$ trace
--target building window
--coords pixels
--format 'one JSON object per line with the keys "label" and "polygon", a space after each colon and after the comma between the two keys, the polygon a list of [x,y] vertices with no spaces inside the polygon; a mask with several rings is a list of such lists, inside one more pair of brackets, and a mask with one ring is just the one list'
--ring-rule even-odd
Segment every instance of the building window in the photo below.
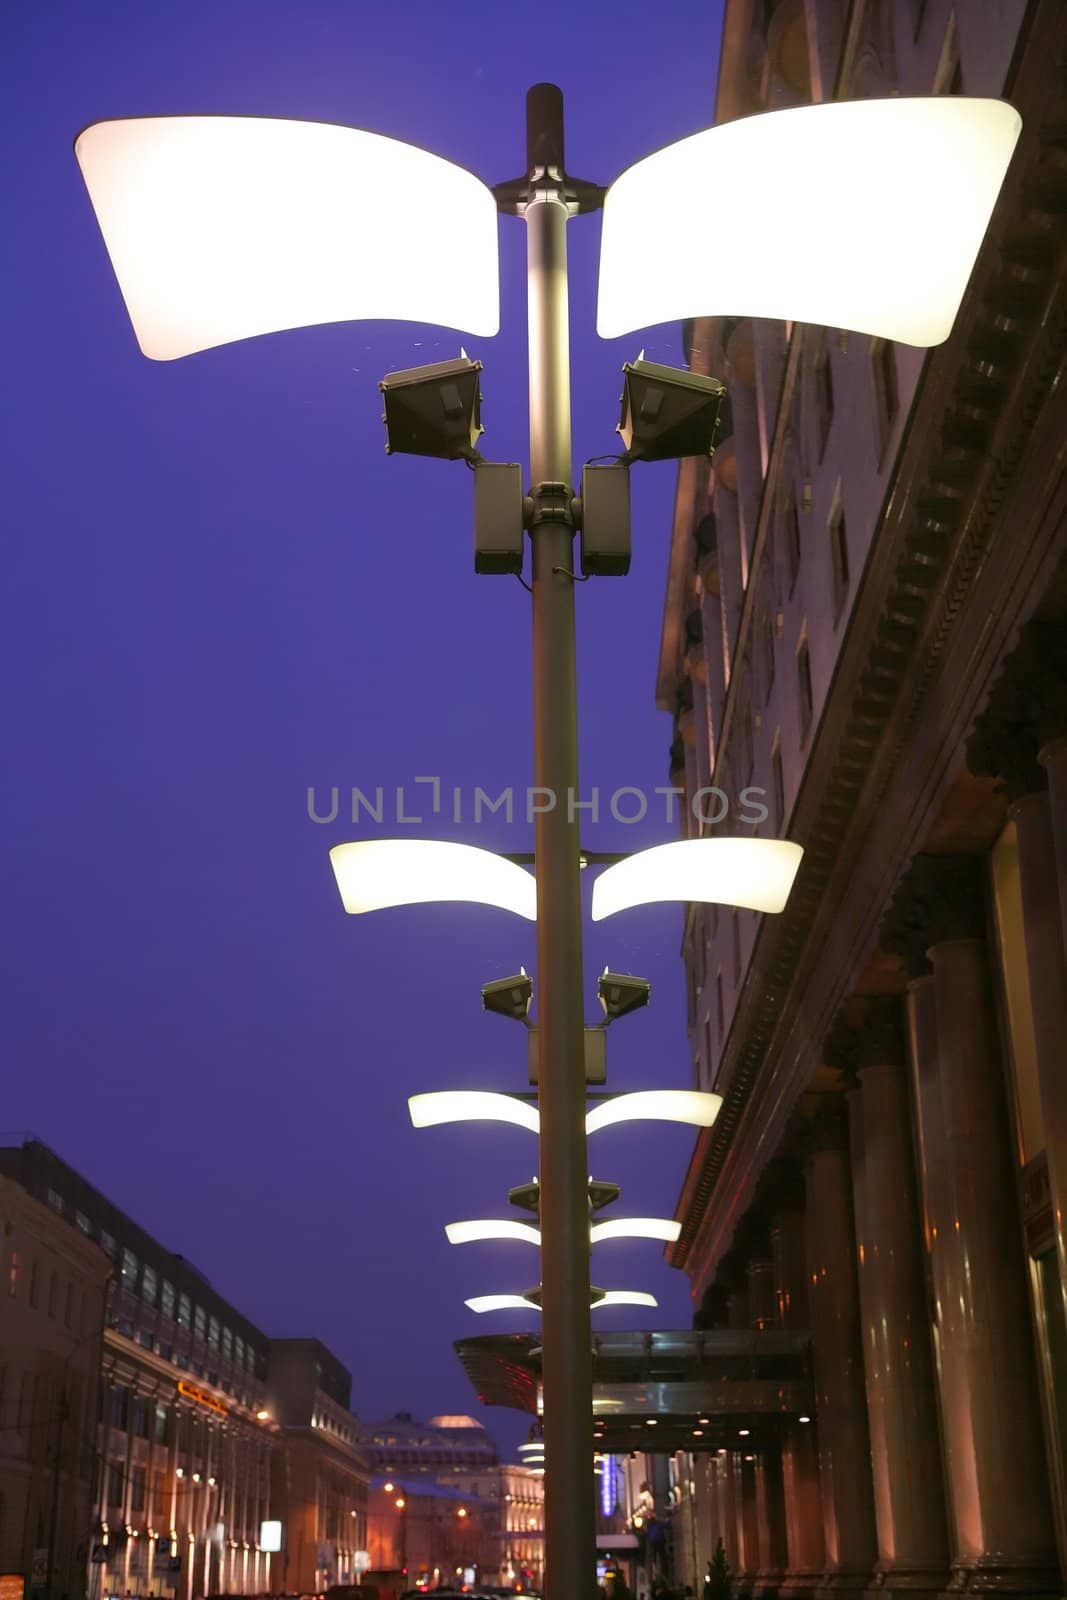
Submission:
{"label": "building window", "polygon": [[108,1478],[108,1505],[112,1507],[122,1507],[124,1494],[124,1475],[122,1467],[119,1463],[113,1462],[109,1465]]}
{"label": "building window", "polygon": [[228,1360],[232,1360],[233,1354],[233,1338],[232,1331],[227,1327],[223,1327],[221,1338],[221,1348],[224,1359]]}
{"label": "building window", "polygon": [[92,1220],[84,1213],[80,1210],[76,1210],[75,1215],[76,1226],[87,1236],[91,1237],[93,1230]]}
{"label": "building window", "polygon": [[123,1248],[121,1258],[121,1275],[123,1286],[132,1291],[136,1290],[139,1266],[138,1258],[130,1249]]}
{"label": "building window", "polygon": [[161,1286],[160,1308],[163,1315],[173,1321],[175,1312],[175,1288],[168,1280],[164,1279]]}
{"label": "building window", "polygon": [[220,1344],[220,1325],[217,1318],[212,1316],[209,1320],[207,1338],[207,1342],[210,1347],[217,1350]]}
{"label": "building window", "polygon": [[809,647],[806,637],[801,643],[797,652],[797,676],[802,740],[806,737],[811,725],[813,710],[813,696]]}
{"label": "building window", "polygon": [[842,504],[838,499],[831,514],[829,525],[829,535],[831,559],[835,621],[839,619],[849,588],[849,569],[846,522]]}
{"label": "building window", "polygon": [[98,1240],[101,1247],[108,1256],[114,1261],[117,1257],[117,1243],[114,1237],[102,1229]]}
{"label": "building window", "polygon": [[243,1338],[238,1334],[234,1340],[234,1357],[237,1365],[243,1368],[245,1359],[245,1346]]}
{"label": "building window", "polygon": [[58,1213],[62,1214],[64,1209],[64,1203],[63,1198],[58,1192],[50,1188],[47,1191],[47,1202],[50,1207]]}
{"label": "building window", "polygon": [[892,341],[877,338],[871,340],[871,360],[880,456],[884,451],[899,411],[899,387],[895,347]]}
{"label": "building window", "polygon": [[775,832],[782,833],[785,823],[785,807],[784,778],[780,740],[780,735],[776,733],[771,759],[772,769],[772,782],[775,811]]}
{"label": "building window", "polygon": [[142,1297],[149,1305],[155,1305],[157,1296],[158,1282],[156,1271],[145,1263],[142,1275],[141,1291]]}
{"label": "building window", "polygon": [[128,1428],[129,1402],[130,1397],[128,1387],[119,1385],[112,1390],[111,1407],[111,1425],[124,1433]]}
{"label": "building window", "polygon": [[765,702],[769,701],[773,690],[775,675],[775,631],[771,615],[765,615],[762,622],[761,635],[763,653]]}
{"label": "building window", "polygon": [[196,1338],[202,1341],[206,1340],[206,1332],[207,1320],[206,1313],[203,1307],[196,1305],[194,1309],[193,1318],[193,1331]]}
{"label": "building window", "polygon": [[799,511],[795,494],[791,491],[786,505],[785,516],[785,535],[789,592],[792,593],[799,572],[801,559],[801,543]]}
{"label": "building window", "polygon": [[177,1322],[179,1326],[187,1328],[191,1326],[192,1312],[191,1298],[186,1294],[182,1293],[179,1297],[178,1303]]}
{"label": "building window", "polygon": [[818,455],[821,460],[825,452],[834,415],[834,395],[829,342],[825,329],[822,334],[814,365],[814,381]]}

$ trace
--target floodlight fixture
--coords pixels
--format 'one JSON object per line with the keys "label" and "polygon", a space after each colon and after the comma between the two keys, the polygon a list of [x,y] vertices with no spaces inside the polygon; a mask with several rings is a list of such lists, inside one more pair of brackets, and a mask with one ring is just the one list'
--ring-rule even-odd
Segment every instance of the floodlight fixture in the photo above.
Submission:
{"label": "floodlight fixture", "polygon": [[593,886],[592,919],[599,920],[639,905],[668,901],[718,903],[771,914],[783,911],[804,854],[800,846],[788,840],[733,837],[712,837],[672,842],[633,853],[603,871]]}
{"label": "floodlight fixture", "polygon": [[379,388],[383,395],[385,408],[382,419],[387,429],[387,453],[403,453],[453,460],[475,461],[477,441],[483,430],[480,420],[480,375],[483,363],[472,360],[462,351],[457,359],[391,373],[381,380]]}
{"label": "floodlight fixture", "polygon": [[720,416],[726,389],[716,378],[645,360],[643,354],[637,360],[624,366],[624,387],[621,419],[617,429],[623,440],[626,461],[655,461],[695,456],[710,458],[718,441]]}
{"label": "floodlight fixture", "polygon": [[481,335],[494,335],[499,327],[498,212],[492,190],[472,173],[411,144],[367,131],[323,122],[239,116],[160,116],[97,121],[78,134],[74,150],[139,346],[150,359],[165,361],[253,336],[321,323],[382,318],[435,323]]}
{"label": "floodlight fixture", "polygon": [[536,1133],[540,1131],[540,1118],[536,1107],[509,1095],[486,1091],[435,1091],[409,1096],[408,1105],[413,1126],[420,1128],[465,1121],[484,1120],[510,1123]]}
{"label": "floodlight fixture", "polygon": [[654,1090],[627,1093],[602,1102],[586,1115],[586,1132],[590,1135],[608,1126],[630,1120],[649,1120],[670,1121],[705,1127],[713,1125],[722,1104],[722,1097],[708,1092],[688,1090]]}
{"label": "floodlight fixture", "polygon": [[485,1010],[526,1024],[533,995],[532,980],[523,967],[516,976],[491,981],[481,987],[482,1002]]}
{"label": "floodlight fixture", "polygon": [[651,984],[647,980],[632,975],[615,973],[606,968],[598,980],[598,996],[608,1024],[649,1004]]}
{"label": "floodlight fixture", "polygon": [[[994,99],[939,95],[831,102],[768,112],[727,122],[671,144],[630,167],[609,187],[604,202],[597,317],[598,332],[606,338],[669,321],[721,315],[816,323],[922,347],[940,344],[950,332],[1022,126],[1012,106]],[[789,240],[804,240],[804,249],[788,249]]]}
{"label": "floodlight fixture", "polygon": [[409,839],[372,839],[336,844],[328,853],[345,910],[354,915],[398,906],[463,900],[507,910],[532,921],[536,919],[536,882],[533,875],[507,857],[470,845],[448,841],[415,838]]}

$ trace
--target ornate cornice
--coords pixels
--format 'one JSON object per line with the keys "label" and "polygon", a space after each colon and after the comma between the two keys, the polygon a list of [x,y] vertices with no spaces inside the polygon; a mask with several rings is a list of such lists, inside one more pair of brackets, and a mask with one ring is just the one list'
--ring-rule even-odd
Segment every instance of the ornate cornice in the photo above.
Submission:
{"label": "ornate cornice", "polygon": [[922,855],[916,856],[895,892],[882,927],[882,947],[902,958],[909,977],[924,976],[932,970],[926,956],[931,946],[948,940],[985,937],[986,930],[985,884],[980,856]]}
{"label": "ornate cornice", "polygon": [[[777,1031],[796,1011],[806,970],[818,957],[810,942],[820,926],[827,887],[846,861],[858,861],[877,810],[929,717],[930,700],[984,567],[1007,546],[1019,572],[1028,560],[1003,512],[1047,406],[1062,395],[1067,367],[1067,281],[1062,267],[1067,225],[1067,131],[1051,62],[1063,60],[1062,10],[1051,0],[1041,0],[1028,15],[1029,30],[1004,93],[1023,114],[1023,130],[1011,174],[951,338],[930,354],[887,493],[865,576],[795,807],[791,834],[806,850],[787,910],[763,922],[717,1078],[725,1100],[715,1127],[698,1144],[679,1204],[682,1234],[669,1259],[685,1267],[707,1222],[720,1245],[740,1202],[716,1191],[732,1145],[759,1101],[756,1086]],[[802,1060],[789,1069],[800,1085]]]}
{"label": "ornate cornice", "polygon": [[1039,759],[1041,748],[1067,731],[1067,624],[1059,621],[1033,619],[1021,629],[1019,641],[994,685],[967,746],[967,765],[977,776],[996,777],[1010,802],[1047,788],[1047,775]]}

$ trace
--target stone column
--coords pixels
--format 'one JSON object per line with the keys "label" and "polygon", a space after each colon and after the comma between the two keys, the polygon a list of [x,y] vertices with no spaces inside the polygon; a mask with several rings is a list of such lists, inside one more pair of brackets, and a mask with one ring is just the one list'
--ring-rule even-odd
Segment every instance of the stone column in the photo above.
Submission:
{"label": "stone column", "polygon": [[1067,1292],[1067,1061],[1067,958],[1064,941],[1064,910],[1060,902],[1055,845],[1049,794],[1037,791],[1017,801],[1012,808],[1017,837],[1024,932],[1040,1102],[1062,1294]]}
{"label": "stone column", "polygon": [[[791,1418],[782,1423],[781,1442],[784,1515],[788,1560],[782,1588],[808,1594],[819,1584],[826,1564],[820,1492],[818,1442],[814,1413],[803,1423]],[[777,1322],[784,1328],[807,1330],[809,1326],[803,1186],[802,1179],[784,1199],[774,1218],[771,1233]]]}
{"label": "stone column", "polygon": [[763,1591],[777,1591],[784,1578],[789,1559],[786,1532],[783,1470],[781,1453],[776,1446],[770,1445],[757,1450],[754,1464],[758,1548],[759,1552],[758,1571],[759,1588]]}
{"label": "stone column", "polygon": [[861,1088],[850,1097],[854,1196],[857,1190],[857,1167],[862,1173],[862,1198],[857,1197],[856,1214],[859,1289],[880,1574],[887,1588],[938,1592],[948,1580],[948,1556],[937,1404],[909,1112],[901,1002],[890,998],[873,1002],[860,1033],[856,1064]]}
{"label": "stone column", "polygon": [[740,1555],[739,1583],[744,1592],[751,1593],[755,1587],[760,1565],[758,1514],[756,1499],[755,1465],[753,1451],[739,1450],[733,1454],[734,1474],[734,1494],[738,1523],[738,1540]]}
{"label": "stone column", "polygon": [[1058,1587],[1058,1568],[1053,1537],[1018,1209],[990,969],[984,937],[986,914],[983,864],[977,857],[919,856],[898,891],[889,917],[902,944],[927,943],[933,981],[911,985],[911,1041],[921,1132],[926,1226],[936,1311],[936,1342],[954,1586],[1027,1593]]}
{"label": "stone column", "polygon": [[870,1454],[864,1387],[844,1105],[838,1103],[822,1119],[819,1145],[811,1155],[807,1171],[807,1216],[810,1318],[818,1418],[821,1492],[828,1587],[860,1591],[867,1585],[876,1557]]}
{"label": "stone column", "polygon": [[1067,736],[1061,736],[1044,745],[1039,753],[1039,761],[1047,775],[1051,823],[1055,852],[1055,865],[1063,942],[1067,950]]}

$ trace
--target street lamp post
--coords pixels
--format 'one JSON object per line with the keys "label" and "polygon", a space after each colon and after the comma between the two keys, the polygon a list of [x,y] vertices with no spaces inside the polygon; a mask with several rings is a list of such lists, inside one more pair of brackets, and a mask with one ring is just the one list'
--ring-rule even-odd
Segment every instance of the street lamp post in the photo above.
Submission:
{"label": "street lamp post", "polygon": [[579,838],[573,804],[578,792],[578,758],[571,468],[569,333],[562,94],[553,85],[537,85],[527,95],[527,153],[530,194],[524,214],[527,233],[530,467],[535,509],[532,524],[534,781],[547,806],[536,814],[537,923],[540,1139],[540,1197],[544,1430],[553,1470],[546,1477],[546,1567],[554,1596],[575,1600],[589,1592],[595,1567],[595,1490],[593,1473],[590,1263]]}
{"label": "street lamp post", "polygon": [[[479,571],[520,572],[523,528],[532,543],[535,822],[542,1346],[545,1444],[545,1574],[554,1600],[583,1600],[595,1573],[588,1132],[639,1110],[609,1102],[587,1117],[582,969],[573,542],[581,515],[584,574],[623,575],[629,563],[628,490],[598,488],[598,516],[573,494],[571,461],[566,229],[569,216],[604,206],[597,327],[605,337],[693,315],[731,314],[813,321],[925,346],[947,338],[1019,132],[1019,117],[1003,103],[955,97],[840,103],[751,116],[692,136],[634,165],[606,191],[566,175],[561,91],[542,83],[527,94],[527,172],[492,190],[449,162],[362,130],[261,118],[137,118],[91,124],[75,145],[143,352],[164,361],[254,334],[351,317],[416,317],[490,335],[498,325],[495,209],[522,217],[527,233],[531,492],[523,498],[514,468],[496,466],[483,480],[500,487]],[[784,841],[699,839],[658,847],[610,868],[594,890],[593,920],[654,899],[712,900],[772,913],[782,909],[799,862],[799,848]],[[359,842],[333,851],[342,900],[351,913],[428,899],[475,898],[531,916],[531,886],[517,865],[462,846],[405,841],[406,881],[395,841]],[[464,357],[383,381],[391,447],[492,468],[477,455],[479,365]],[[711,453],[720,384],[639,360],[626,367],[622,463]],[[700,203],[710,173],[734,186],[735,207]],[[371,249],[361,221],[389,206],[392,225]],[[813,248],[781,270],[781,238],[806,237]],[[430,862],[448,878],[447,889],[412,888]],[[455,885],[479,861],[477,893]],[[360,195],[360,208],[337,205],[338,194]],[[508,1118],[532,1125],[529,1106]]]}

